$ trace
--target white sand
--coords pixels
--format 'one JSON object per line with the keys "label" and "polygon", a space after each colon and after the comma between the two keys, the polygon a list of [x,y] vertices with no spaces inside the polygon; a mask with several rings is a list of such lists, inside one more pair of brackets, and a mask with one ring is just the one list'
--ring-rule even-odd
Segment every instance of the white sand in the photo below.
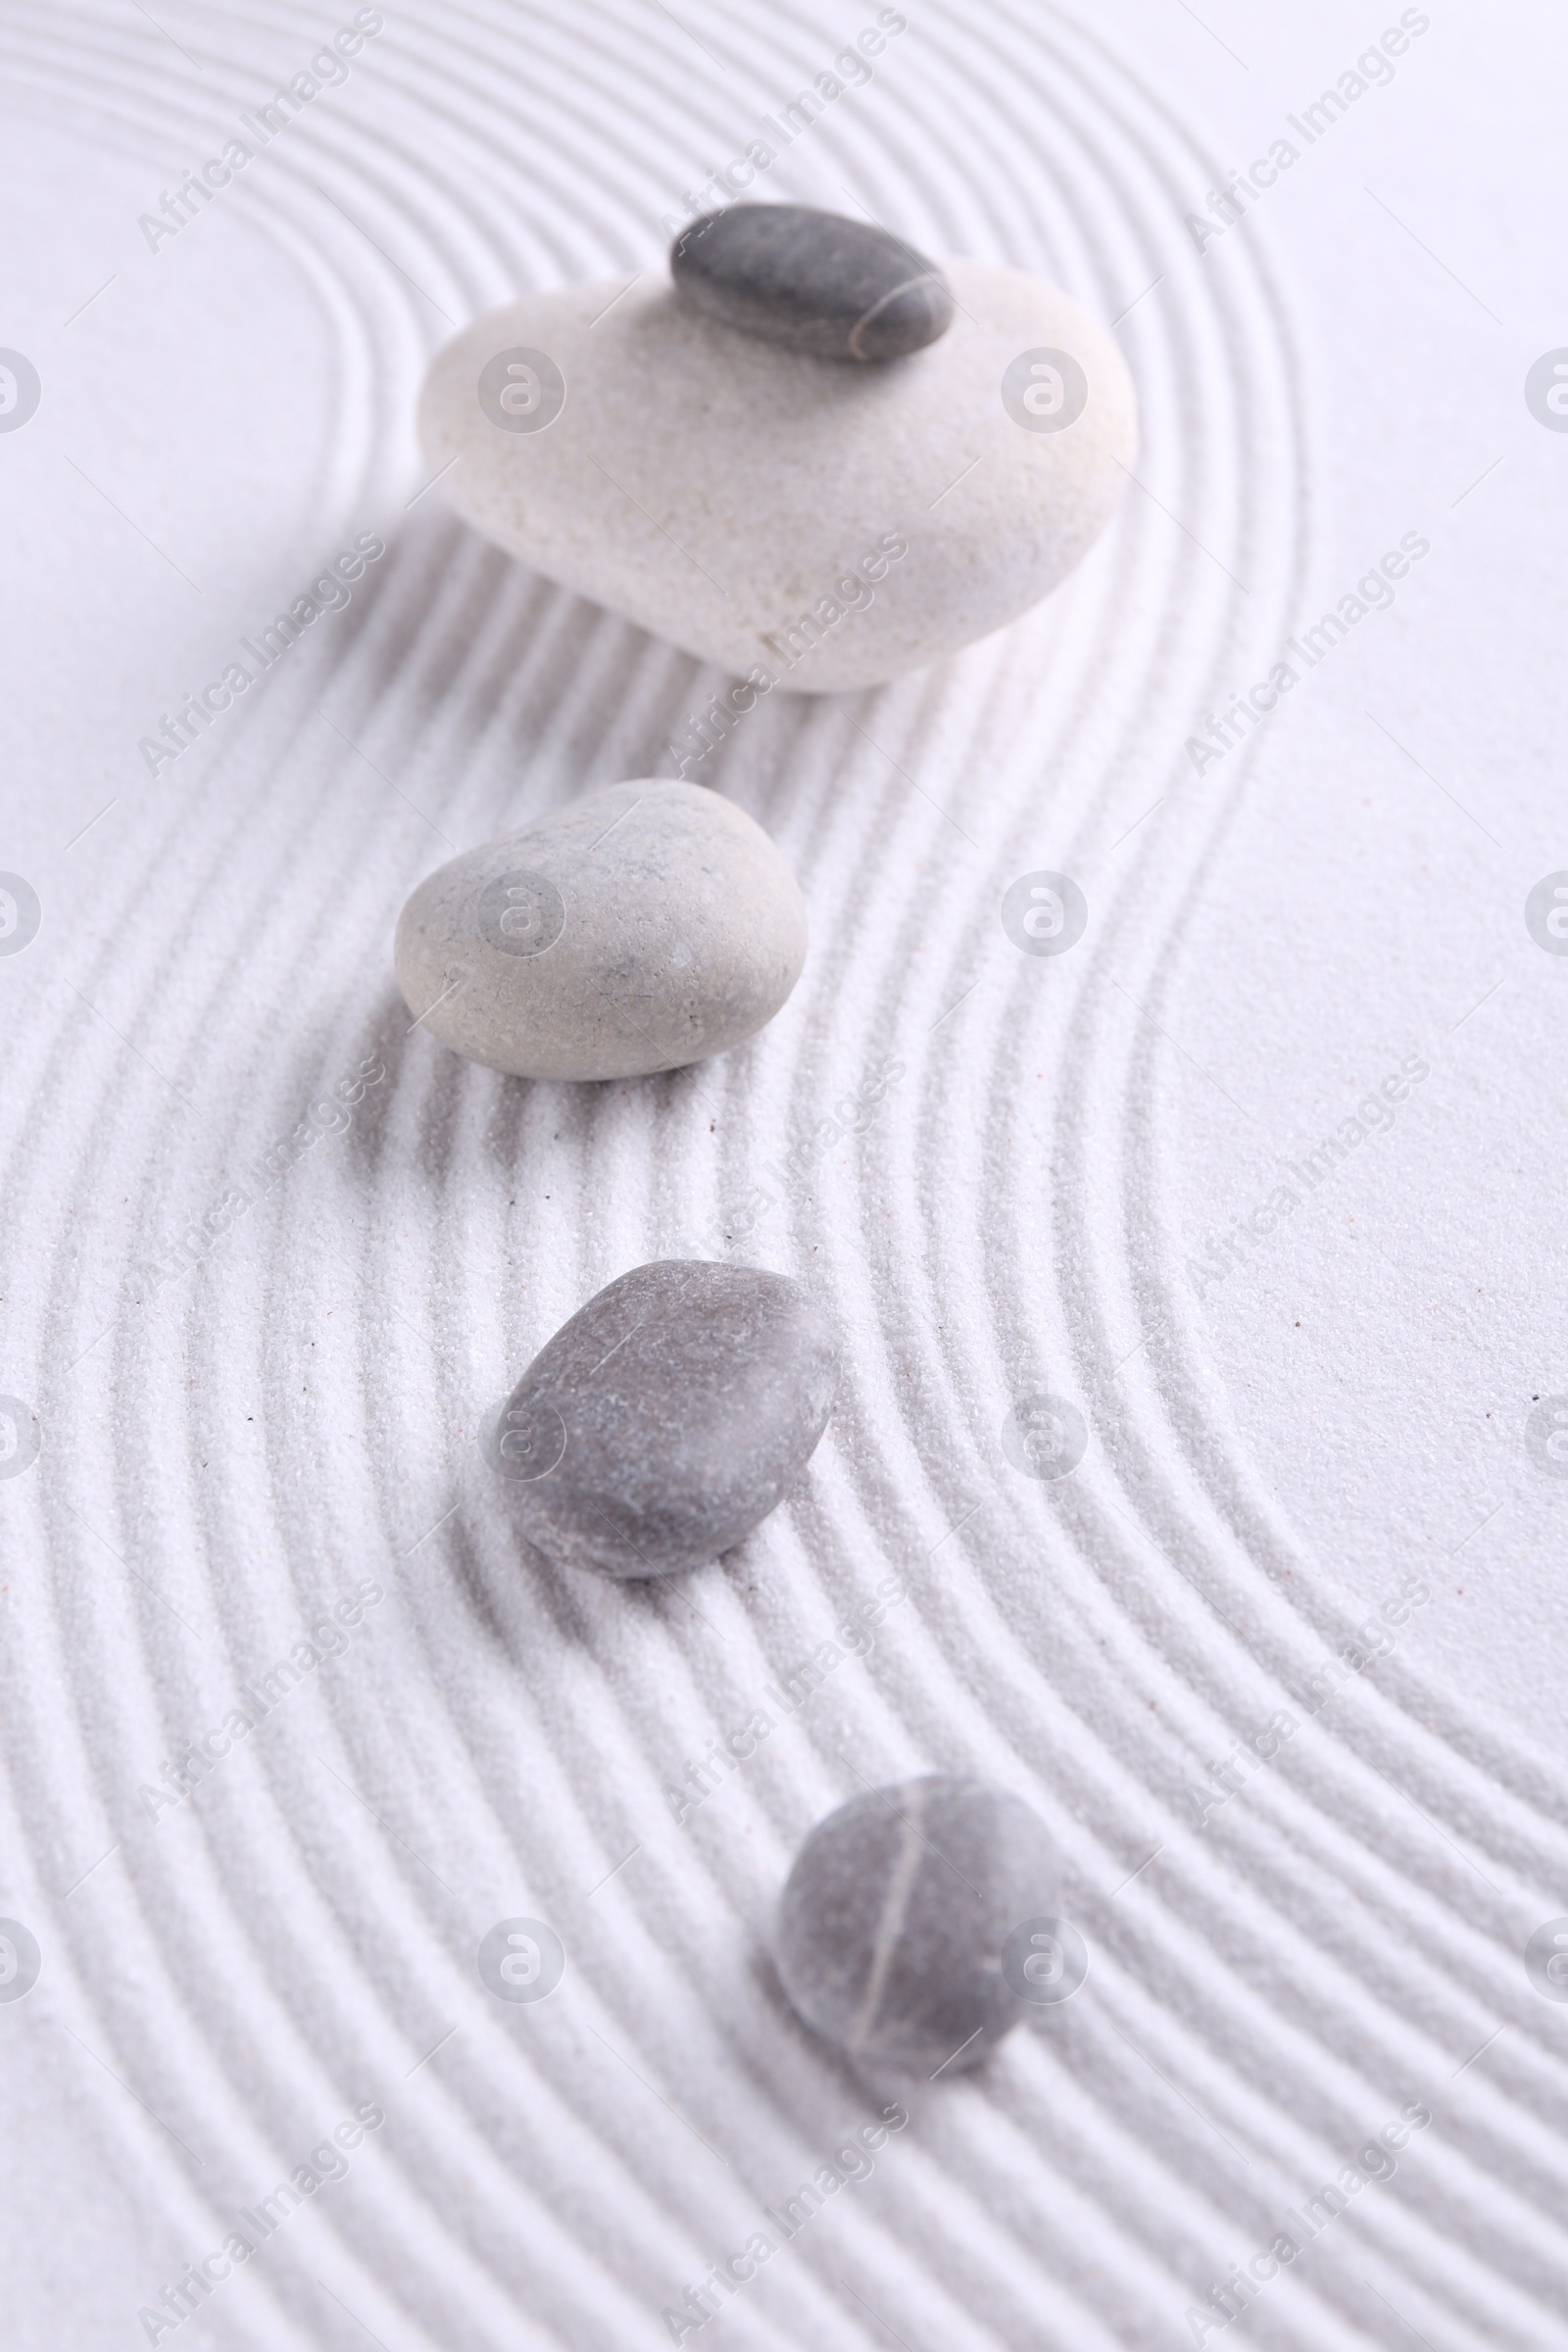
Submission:
{"label": "white sand", "polygon": [[[1559,296],[1561,27],[1539,8],[1441,19],[1200,258],[1182,220],[1383,29],[1360,10],[927,8],[758,182],[758,192],[865,207],[929,250],[995,253],[1119,324],[1143,409],[1142,488],[1055,601],[942,671],[810,707],[770,697],[698,771],[767,825],[804,882],[813,952],[780,1019],[721,1063],[599,1091],[504,1081],[410,1034],[389,966],[395,913],[422,872],[599,782],[648,772],[723,679],[513,565],[421,496],[413,397],[432,349],[514,290],[653,267],[659,220],[876,15],[645,4],[398,9],[351,69],[156,253],[136,224],[344,16],[89,7],[11,13],[5,342],[38,367],[44,405],[0,450],[10,578],[4,852],[44,903],[38,939],[6,959],[1,1385],[41,1416],[39,1460],[0,1489],[5,1622],[0,1908],[37,1935],[45,1973],[0,2019],[8,2347],[107,2352],[148,2340],[136,2314],[362,2106],[387,2119],[167,2343],[235,2352],[632,2352],[670,2341],[660,2316],[894,2094],[844,2073],[789,2021],[763,1956],[768,1910],[801,1835],[866,1779],[978,1768],[1024,1795],[1059,1835],[1089,1982],[985,2075],[910,2091],[911,2120],[696,2337],[733,2352],[1160,2352],[1195,2340],[1184,2315],[1408,2104],[1433,2116],[1226,2337],[1275,2347],[1554,2348],[1562,2344],[1565,2013],[1529,1987],[1521,1948],[1568,1900],[1561,1804],[1567,1490],[1526,1452],[1530,1399],[1567,1389],[1561,1246],[1565,964],[1526,937],[1525,893],[1567,859],[1560,525],[1568,445],[1526,412],[1525,369],[1568,335]],[[475,1492],[478,1427],[545,1335],[612,1274],[752,1219],[744,1253],[818,1284],[843,1328],[851,1382],[804,1494],[727,1568],[654,1594],[531,1573]],[[148,775],[136,745],[363,532],[387,552],[179,761]],[[1245,746],[1196,775],[1183,744],[1410,532],[1431,548]],[[386,1594],[177,1807],[137,1796],[364,1578]],[[1410,1055],[1430,1072],[1223,1281],[1184,1270]],[[515,1915],[552,1923],[569,1962],[550,2000],[503,2011],[474,1973],[479,1936]],[[1020,956],[996,917],[1004,889],[1035,868],[1078,879],[1090,928],[1062,958]],[[1047,1389],[1079,1403],[1090,1450],[1059,1486],[1018,1477],[999,1445],[1009,1407]],[[891,1578],[907,1594],[791,1718],[763,1695]],[[1410,1577],[1429,1594],[1315,1715],[1293,1693]],[[662,1793],[758,1707],[781,1720],[679,1828]],[[1297,1730],[1199,1830],[1188,1789],[1285,1710]],[[385,1072],[237,1216],[241,1172],[382,1062]],[[834,1108],[890,1060],[903,1069],[858,1136]],[[175,1232],[210,1213],[227,1229],[167,1280]]]}

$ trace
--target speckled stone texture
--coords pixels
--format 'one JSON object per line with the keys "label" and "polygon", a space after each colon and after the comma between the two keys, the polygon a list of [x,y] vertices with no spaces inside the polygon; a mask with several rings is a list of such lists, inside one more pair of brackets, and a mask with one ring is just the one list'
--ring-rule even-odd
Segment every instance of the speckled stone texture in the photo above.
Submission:
{"label": "speckled stone texture", "polygon": [[775,1954],[782,1984],[797,2012],[821,2035],[853,2057],[944,2077],[980,2063],[1026,2011],[1001,1976],[1002,1947],[1014,1927],[1056,1909],[1056,1868],[1045,1826],[1019,1798],[976,1779],[933,1775],[858,1795],[813,1829],[800,1851],[780,1900]]}
{"label": "speckled stone texture", "polygon": [[[662,272],[536,292],[466,326],[431,363],[419,403],[420,443],[439,494],[481,532],[536,569],[742,677],[760,670],[769,689],[821,693],[884,682],[993,632],[1050,592],[1097,539],[1116,510],[1137,453],[1136,401],[1116,341],[1067,296],[1017,270],[961,258],[941,264],[959,309],[947,334],[889,367],[851,367],[741,334],[679,300]],[[480,404],[481,371],[524,346],[561,374],[564,402],[543,430],[506,430]]]}
{"label": "speckled stone texture", "polygon": [[669,267],[678,293],[686,303],[749,334],[823,358],[877,364],[923,348],[946,331],[954,316],[953,298],[935,266],[883,228],[802,204],[736,205],[705,216],[685,228],[672,244]]}
{"label": "speckled stone texture", "polygon": [[769,1270],[700,1260],[660,1260],[638,1267],[608,1285],[556,1333],[523,1375],[502,1418],[522,1434],[520,1470],[550,1464],[541,1475],[501,1481],[519,1531],[554,1563],[623,1579],[663,1576],[707,1565],[736,1545],[773,1509],[800,1475],[826,1426],[837,1379],[837,1349],[827,1315],[803,1285]]}
{"label": "speckled stone texture", "polygon": [[451,860],[418,885],[399,916],[394,953],[397,979],[411,1010],[429,1034],[467,1057],[513,1075],[585,1080],[624,1078],[681,1066],[732,1048],[769,1020],[789,995],[805,961],[808,917],[796,878],[764,831],[745,812],[705,787],[664,779],[644,779],[599,787],[543,820]]}

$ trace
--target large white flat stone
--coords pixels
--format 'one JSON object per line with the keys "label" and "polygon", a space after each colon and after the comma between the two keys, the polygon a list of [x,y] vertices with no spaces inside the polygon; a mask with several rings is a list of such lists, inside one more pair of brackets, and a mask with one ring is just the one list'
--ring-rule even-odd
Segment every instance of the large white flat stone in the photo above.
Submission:
{"label": "large white flat stone", "polygon": [[[421,392],[422,446],[443,496],[473,525],[537,570],[738,674],[759,667],[788,689],[822,692],[883,682],[998,629],[1052,590],[1100,534],[1115,508],[1136,450],[1136,404],[1128,371],[1110,335],[1066,297],[1021,271],[963,258],[943,263],[958,307],[952,328],[924,351],[871,368],[783,350],[682,306],[662,272],[621,291],[611,279],[535,293],[470,323],[434,360]],[[1081,414],[1059,423],[1073,406],[1071,369],[1032,377],[1027,355],[1065,352],[1083,371]]]}

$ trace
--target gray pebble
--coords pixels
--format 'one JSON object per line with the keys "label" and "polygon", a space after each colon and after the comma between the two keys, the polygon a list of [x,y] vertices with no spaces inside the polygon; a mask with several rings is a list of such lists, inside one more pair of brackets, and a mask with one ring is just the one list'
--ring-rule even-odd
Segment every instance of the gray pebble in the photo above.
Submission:
{"label": "gray pebble", "polygon": [[837,1378],[836,1347],[826,1314],[803,1285],[771,1271],[703,1260],[662,1260],[640,1266],[608,1285],[556,1333],[530,1365],[497,1423],[490,1452],[519,1531],[554,1562],[625,1580],[662,1576],[706,1565],[737,1544],[771,1511],[798,1478],[826,1426]]}
{"label": "gray pebble", "polygon": [[1003,1948],[1019,1924],[1056,1909],[1056,1869],[1049,1834],[1028,1806],[1011,1794],[969,1777],[928,1776],[857,1796],[813,1829],[799,1853],[781,1898],[775,1949],[780,1978],[794,2008],[819,2034],[852,2056],[930,2074],[964,2071],[986,2057],[1027,2008],[1003,1976]]}
{"label": "gray pebble", "polygon": [[397,980],[412,1012],[429,1034],[466,1056],[514,1076],[586,1080],[625,1078],[682,1066],[734,1047],[763,1025],[786,1001],[805,961],[806,907],[794,875],[768,836],[746,812],[708,788],[672,779],[640,779],[597,788],[529,827],[454,858],[420,882],[401,912],[393,951]]}
{"label": "gray pebble", "polygon": [[881,228],[834,214],[795,204],[754,204],[726,208],[692,222],[673,242],[670,267],[678,293],[690,304],[750,334],[823,358],[874,362],[902,357],[932,343],[947,330],[955,311],[950,291],[936,266]]}

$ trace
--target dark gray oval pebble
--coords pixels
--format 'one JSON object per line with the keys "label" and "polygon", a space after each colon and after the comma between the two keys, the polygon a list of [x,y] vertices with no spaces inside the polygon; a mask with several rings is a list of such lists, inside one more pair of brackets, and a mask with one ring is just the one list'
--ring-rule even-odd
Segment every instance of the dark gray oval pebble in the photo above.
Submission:
{"label": "dark gray oval pebble", "polygon": [[670,266],[677,290],[686,301],[745,332],[821,357],[868,362],[903,357],[938,339],[951,323],[955,305],[936,266],[877,226],[801,205],[760,204],[728,207],[692,222],[673,242]]}
{"label": "dark gray oval pebble", "polygon": [[498,1466],[515,1522],[528,1540],[556,1563],[623,1579],[662,1576],[708,1564],[738,1544],[772,1510],[803,1469],[826,1426],[837,1378],[837,1351],[826,1313],[800,1284],[775,1272],[704,1260],[648,1263],[612,1281],[564,1325],[537,1355],[503,1410]]}
{"label": "dark gray oval pebble", "polygon": [[931,1775],[857,1796],[815,1827],[798,1854],[781,1899],[776,1939],[778,1973],[793,2006],[816,2032],[850,2055],[931,2074],[963,2071],[984,2059],[1026,2010],[1002,1974],[1003,1947],[1020,1923],[1056,1911],[1056,1874],[1053,1846],[1043,1824],[1020,1799],[980,1780]]}

